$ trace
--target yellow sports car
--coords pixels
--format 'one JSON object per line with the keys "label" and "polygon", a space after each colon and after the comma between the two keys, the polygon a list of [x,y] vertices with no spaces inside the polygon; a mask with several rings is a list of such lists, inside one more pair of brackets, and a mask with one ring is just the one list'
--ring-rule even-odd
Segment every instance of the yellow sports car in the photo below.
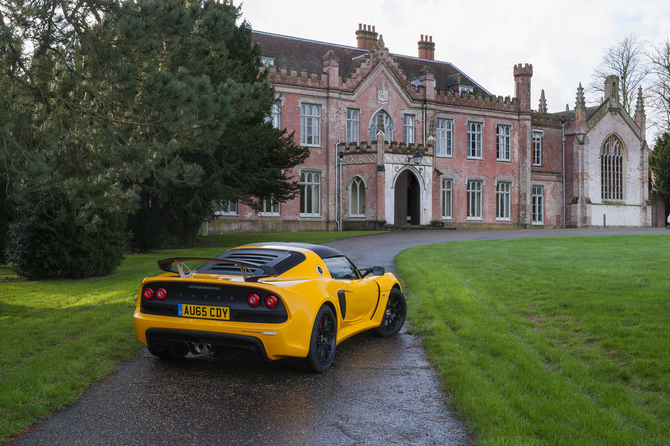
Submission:
{"label": "yellow sports car", "polygon": [[[269,243],[245,245],[228,251],[213,259],[199,258],[170,258],[157,262],[165,274],[144,280],[139,293],[134,319],[135,335],[153,355],[164,358],[180,359],[189,353],[202,354],[234,348],[252,350],[261,359],[269,361],[287,357],[298,358],[299,367],[307,371],[324,372],[331,366],[338,343],[369,328],[382,337],[394,336],[405,323],[407,305],[397,278],[380,267],[357,269],[349,259],[338,250],[324,246],[299,243]],[[191,271],[185,262],[207,262]]]}

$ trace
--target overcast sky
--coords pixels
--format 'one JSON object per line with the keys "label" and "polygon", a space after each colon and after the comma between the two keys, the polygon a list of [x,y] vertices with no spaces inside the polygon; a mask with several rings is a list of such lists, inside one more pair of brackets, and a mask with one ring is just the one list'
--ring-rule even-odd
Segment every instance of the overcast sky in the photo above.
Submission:
{"label": "overcast sky", "polygon": [[541,90],[545,89],[549,112],[563,111],[567,103],[574,109],[576,92],[580,81],[585,89],[591,81],[591,74],[602,59],[603,51],[632,32],[656,45],[666,41],[670,35],[670,2],[666,0],[592,0],[588,1],[572,0],[555,1],[535,0],[472,0],[468,2],[454,2],[433,0],[234,0],[234,6],[242,6],[242,18],[247,20],[255,30],[356,47],[355,33],[359,23],[374,25],[390,52],[414,57],[418,55],[417,44],[422,34],[432,36],[435,44],[435,59],[450,62],[494,95],[514,96],[513,65],[520,63],[532,63],[534,71],[532,82],[532,108],[537,109]]}

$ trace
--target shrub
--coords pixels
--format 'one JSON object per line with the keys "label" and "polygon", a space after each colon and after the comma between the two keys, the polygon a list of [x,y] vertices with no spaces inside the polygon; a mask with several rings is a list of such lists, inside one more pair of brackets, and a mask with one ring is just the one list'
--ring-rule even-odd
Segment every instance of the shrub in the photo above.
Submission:
{"label": "shrub", "polygon": [[128,217],[128,230],[132,235],[130,242],[131,251],[144,253],[168,247],[170,243],[168,239],[169,235],[169,231],[164,214],[154,208],[149,205],[148,200],[143,200],[142,204],[139,209]]}
{"label": "shrub", "polygon": [[67,201],[64,197],[40,196],[33,195],[20,204],[13,221],[9,226],[9,241],[7,249],[7,260],[12,261],[14,271],[17,275],[32,280],[64,278],[76,279],[94,276],[101,276],[113,273],[123,260],[125,247],[128,239],[126,231],[126,215],[121,213],[100,211],[96,216],[96,221],[86,226],[77,223],[72,213],[68,211]]}

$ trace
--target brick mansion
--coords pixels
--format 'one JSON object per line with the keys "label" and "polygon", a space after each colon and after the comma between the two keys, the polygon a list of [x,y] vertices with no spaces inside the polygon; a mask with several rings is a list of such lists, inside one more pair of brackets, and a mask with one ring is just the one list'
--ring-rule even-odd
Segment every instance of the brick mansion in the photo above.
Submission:
{"label": "brick mansion", "polygon": [[619,78],[610,75],[605,82],[603,101],[596,107],[586,107],[582,86],[575,86],[576,98],[574,109],[549,113],[543,90],[536,110],[531,109],[532,64],[517,64],[512,69],[515,97],[496,96],[449,62],[434,60],[435,44],[431,36],[421,35],[416,56],[392,54],[374,27],[361,24],[355,32],[356,47],[253,31],[253,40],[260,45],[267,75],[278,96],[270,118],[275,126],[295,132],[295,141],[311,150],[309,158],[290,173],[300,182],[300,195],[287,203],[265,201],[260,212],[236,202],[222,202],[217,208],[218,218],[208,222],[207,233],[379,229],[387,225],[429,225],[441,227],[529,228],[534,227],[579,227],[606,226],[652,226],[652,207],[649,201],[648,174],[649,148],[645,140],[645,113],[641,90],[633,117],[619,103]]}

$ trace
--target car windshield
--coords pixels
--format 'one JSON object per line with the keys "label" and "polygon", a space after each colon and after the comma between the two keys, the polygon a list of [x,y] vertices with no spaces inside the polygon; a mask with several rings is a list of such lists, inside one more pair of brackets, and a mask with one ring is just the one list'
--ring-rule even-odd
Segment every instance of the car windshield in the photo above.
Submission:
{"label": "car windshield", "polygon": [[333,279],[337,279],[354,280],[358,278],[354,265],[344,256],[334,257],[324,259],[325,264],[330,272]]}

